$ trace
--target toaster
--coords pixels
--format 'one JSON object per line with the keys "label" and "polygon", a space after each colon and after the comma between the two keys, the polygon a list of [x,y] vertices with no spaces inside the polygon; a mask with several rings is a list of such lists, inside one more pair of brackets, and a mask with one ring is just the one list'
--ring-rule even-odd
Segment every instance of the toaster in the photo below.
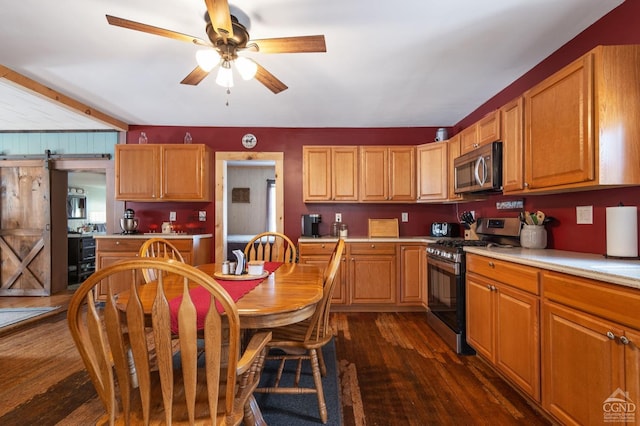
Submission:
{"label": "toaster", "polygon": [[458,223],[442,222],[435,222],[431,224],[431,230],[430,235],[436,237],[455,237],[459,236],[459,232],[460,226]]}

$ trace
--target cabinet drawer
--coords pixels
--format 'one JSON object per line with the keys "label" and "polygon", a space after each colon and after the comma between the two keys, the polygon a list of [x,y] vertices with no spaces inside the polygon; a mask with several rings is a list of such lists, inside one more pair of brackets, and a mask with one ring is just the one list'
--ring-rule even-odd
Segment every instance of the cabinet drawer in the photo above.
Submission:
{"label": "cabinet drawer", "polygon": [[543,296],[548,299],[592,314],[610,320],[629,326],[640,329],[640,291],[602,282],[549,271],[542,273]]}
{"label": "cabinet drawer", "polygon": [[382,254],[395,255],[396,253],[396,243],[386,243],[369,242],[365,243],[350,243],[349,245],[350,255],[362,255],[373,254],[378,255]]}
{"label": "cabinet drawer", "polygon": [[97,239],[97,251],[103,252],[107,251],[114,252],[112,251],[121,252],[138,252],[144,240],[140,239],[115,238],[113,239]]}
{"label": "cabinet drawer", "polygon": [[537,295],[540,293],[539,288],[539,272],[537,269],[522,265],[516,264],[482,256],[468,254],[466,257],[466,265],[467,271],[482,275],[496,281],[502,282],[514,287]]}
{"label": "cabinet drawer", "polygon": [[316,243],[299,243],[299,252],[300,256],[321,255],[331,255],[335,248],[337,242],[320,242]]}

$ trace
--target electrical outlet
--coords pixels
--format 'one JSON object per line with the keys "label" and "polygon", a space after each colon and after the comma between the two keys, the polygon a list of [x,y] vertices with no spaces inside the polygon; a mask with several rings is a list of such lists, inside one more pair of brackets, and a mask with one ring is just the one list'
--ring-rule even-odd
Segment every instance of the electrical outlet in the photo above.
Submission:
{"label": "electrical outlet", "polygon": [[206,211],[199,211],[198,215],[199,221],[203,221],[202,222],[206,221]]}
{"label": "electrical outlet", "polygon": [[169,217],[169,221],[176,221],[176,212],[171,211]]}
{"label": "electrical outlet", "polygon": [[342,220],[342,218],[341,213],[335,213],[335,222],[341,222]]}
{"label": "electrical outlet", "polygon": [[401,221],[404,222],[408,222],[408,213],[406,212],[402,212],[401,217]]}
{"label": "electrical outlet", "polygon": [[576,224],[593,224],[593,206],[576,206]]}

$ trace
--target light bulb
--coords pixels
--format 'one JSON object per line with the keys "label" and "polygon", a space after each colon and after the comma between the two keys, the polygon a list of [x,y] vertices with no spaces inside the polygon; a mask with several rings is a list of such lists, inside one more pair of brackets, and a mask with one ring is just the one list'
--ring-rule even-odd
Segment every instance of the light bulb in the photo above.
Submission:
{"label": "light bulb", "polygon": [[255,75],[257,71],[257,65],[252,59],[244,57],[238,57],[235,61],[236,66],[241,76],[244,80],[248,80],[252,79]]}
{"label": "light bulb", "polygon": [[233,87],[233,77],[231,67],[231,63],[226,60],[222,62],[217,74],[216,83],[221,86],[228,88]]}
{"label": "light bulb", "polygon": [[196,60],[200,68],[207,72],[211,71],[219,62],[219,55],[214,51],[210,49],[206,50],[198,50],[196,53]]}

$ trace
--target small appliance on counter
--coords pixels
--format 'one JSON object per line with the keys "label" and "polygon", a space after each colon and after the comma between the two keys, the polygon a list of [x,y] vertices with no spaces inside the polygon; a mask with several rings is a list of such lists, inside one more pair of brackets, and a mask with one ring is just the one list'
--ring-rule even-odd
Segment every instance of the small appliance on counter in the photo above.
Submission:
{"label": "small appliance on counter", "polygon": [[321,222],[321,214],[305,214],[307,215],[302,215],[301,219],[302,231],[302,236],[311,237],[317,238],[320,237],[319,230],[319,225]]}
{"label": "small appliance on counter", "polygon": [[459,232],[460,225],[456,223],[444,222],[435,222],[431,224],[430,235],[436,237],[458,237],[460,233]]}
{"label": "small appliance on counter", "polygon": [[138,221],[135,217],[135,213],[133,209],[126,209],[123,218],[120,219],[120,226],[124,234],[133,234],[137,233]]}

